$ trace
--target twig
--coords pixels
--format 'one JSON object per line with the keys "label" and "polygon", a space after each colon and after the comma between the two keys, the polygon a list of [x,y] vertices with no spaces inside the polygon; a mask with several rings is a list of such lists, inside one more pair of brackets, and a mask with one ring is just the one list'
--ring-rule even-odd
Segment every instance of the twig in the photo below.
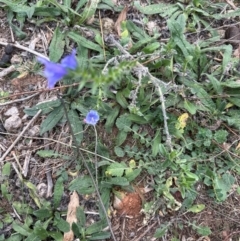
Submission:
{"label": "twig", "polygon": [[[107,221],[111,234],[114,241],[117,241],[115,237],[114,233],[111,226],[111,223],[108,217],[108,214],[105,207],[101,197],[100,193],[98,189],[98,187],[94,179],[93,174],[92,174],[90,169],[82,153],[78,147],[76,150],[76,157],[78,161],[80,157],[82,161],[89,174],[93,184],[95,190],[101,206],[102,208]],[[77,147],[77,142],[68,116],[66,107],[63,99],[59,96],[60,99],[63,106],[67,121],[69,123],[69,127],[73,140],[73,141]]]}
{"label": "twig", "polygon": [[39,110],[36,114],[30,121],[20,134],[18,136],[12,144],[3,155],[0,159],[0,162],[2,162],[8,154],[16,144],[23,135],[29,128],[31,124],[35,121],[41,112],[41,110]]}
{"label": "twig", "polygon": [[30,99],[40,94],[40,92],[36,93],[30,96],[20,99],[15,100],[2,103],[0,103],[0,106],[3,106],[15,103],[25,101]]}
{"label": "twig", "polygon": [[[31,53],[35,55],[46,59],[49,60],[49,59],[48,57],[37,52],[27,47],[25,47],[16,42],[14,45],[14,43],[12,44],[11,42],[11,45],[15,47]],[[5,46],[9,44],[9,43],[4,42],[0,41],[0,45],[1,45]]]}
{"label": "twig", "polygon": [[0,72],[0,78],[1,78],[16,70],[16,67],[13,65],[10,66],[6,68]]}
{"label": "twig", "polygon": [[22,171],[22,175],[25,177],[26,177],[28,173],[30,158],[32,153],[33,152],[28,150],[26,154],[23,167]]}

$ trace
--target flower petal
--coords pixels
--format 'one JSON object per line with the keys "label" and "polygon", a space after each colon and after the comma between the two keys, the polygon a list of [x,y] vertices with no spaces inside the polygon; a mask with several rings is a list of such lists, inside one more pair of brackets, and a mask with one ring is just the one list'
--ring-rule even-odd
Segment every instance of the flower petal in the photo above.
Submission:
{"label": "flower petal", "polygon": [[45,65],[44,74],[48,81],[48,88],[53,88],[57,82],[61,79],[67,74],[67,70],[60,64],[56,63],[54,63],[43,58],[38,58],[38,61],[43,64]]}
{"label": "flower petal", "polygon": [[76,58],[76,50],[74,49],[70,55],[68,55],[61,60],[61,65],[65,68],[71,69],[74,70],[77,68],[77,63],[78,65]]}
{"label": "flower petal", "polygon": [[98,112],[94,110],[90,110],[87,115],[85,119],[85,122],[90,125],[96,125],[100,118],[99,119],[99,115]]}

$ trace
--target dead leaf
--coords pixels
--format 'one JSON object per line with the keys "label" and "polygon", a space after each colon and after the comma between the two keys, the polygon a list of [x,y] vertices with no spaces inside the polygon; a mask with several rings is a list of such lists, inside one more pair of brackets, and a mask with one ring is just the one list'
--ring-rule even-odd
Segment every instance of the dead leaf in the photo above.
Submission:
{"label": "dead leaf", "polygon": [[128,6],[126,6],[122,11],[119,16],[114,26],[114,28],[120,38],[121,35],[121,22],[126,20],[127,13],[128,9]]}
{"label": "dead leaf", "polygon": [[74,239],[74,234],[72,230],[71,229],[72,223],[75,222],[76,224],[77,220],[76,214],[77,210],[77,207],[79,207],[79,199],[78,195],[76,191],[74,191],[70,198],[70,203],[69,201],[67,216],[66,220],[70,225],[70,231],[66,233],[64,233],[64,236],[63,241],[73,241]]}

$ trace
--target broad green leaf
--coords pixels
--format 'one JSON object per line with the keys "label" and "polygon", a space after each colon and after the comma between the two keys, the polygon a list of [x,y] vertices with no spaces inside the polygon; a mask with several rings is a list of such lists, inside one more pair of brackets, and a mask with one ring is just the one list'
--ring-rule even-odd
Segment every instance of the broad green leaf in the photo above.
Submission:
{"label": "broad green leaf", "polygon": [[144,47],[142,51],[147,54],[153,53],[155,51],[160,48],[160,43],[159,42],[156,42],[148,44],[146,47]]}
{"label": "broad green leaf", "polygon": [[168,225],[161,225],[161,227],[157,229],[156,230],[154,236],[156,238],[160,238],[164,236],[168,229]]}
{"label": "broad green leaf", "polygon": [[130,183],[131,181],[135,180],[135,178],[139,176],[142,170],[140,168],[138,169],[133,169],[135,170],[128,168],[125,172],[125,176]]}
{"label": "broad green leaf", "polygon": [[83,46],[89,49],[91,49],[101,53],[103,53],[103,49],[98,45],[89,40],[78,34],[74,32],[69,32],[68,35],[68,37],[72,39],[74,41],[78,43],[78,44]]}
{"label": "broad green leaf", "polygon": [[119,131],[116,137],[115,141],[115,145],[118,146],[122,145],[127,138],[128,134],[127,132],[123,131]]}
{"label": "broad green leaf", "polygon": [[198,226],[196,230],[199,235],[204,236],[208,236],[212,233],[210,228],[207,226]]}
{"label": "broad green leaf", "polygon": [[219,176],[219,175],[214,178],[213,183],[214,188],[216,195],[217,200],[223,202],[221,201],[225,201],[227,197],[227,192],[229,192],[231,188],[235,181],[235,179],[232,175],[228,173],[225,173],[221,176]]}
{"label": "broad green leaf", "polygon": [[62,106],[58,106],[60,107],[56,107],[47,117],[42,123],[40,127],[40,135],[44,134],[45,132],[50,130],[54,128],[62,118],[64,114],[64,110]]}
{"label": "broad green leaf", "polygon": [[130,131],[130,128],[131,124],[132,124],[130,119],[129,119],[127,114],[123,114],[125,115],[121,115],[118,119],[117,117],[116,125],[117,127],[120,131],[124,131],[126,132]]}
{"label": "broad green leaf", "polygon": [[76,111],[71,109],[68,113],[68,116],[70,123],[72,129],[77,142],[78,147],[81,143],[83,138],[83,132],[82,121],[80,121],[80,118]]}
{"label": "broad green leaf", "polygon": [[190,208],[188,210],[189,212],[198,213],[205,209],[205,205],[203,204],[197,204],[195,205],[194,205]]}
{"label": "broad green leaf", "polygon": [[47,236],[48,238],[48,233],[43,227],[43,226],[40,221],[37,221],[34,226],[34,234],[39,238],[42,240],[46,240]]}
{"label": "broad green leaf", "polygon": [[124,157],[125,153],[125,151],[120,147],[116,146],[115,148],[114,146],[114,150],[115,154],[119,157]]}
{"label": "broad green leaf", "polygon": [[57,153],[53,150],[39,150],[38,152],[37,150],[37,155],[38,155],[43,158],[55,157],[56,158],[60,156],[61,156],[61,155]]}
{"label": "broad green leaf", "polygon": [[54,186],[53,201],[53,205],[55,209],[59,207],[61,200],[64,190],[63,179],[62,177],[59,177],[56,182]]}
{"label": "broad green leaf", "polygon": [[108,176],[119,176],[117,177],[123,176],[124,172],[128,167],[127,166],[124,162],[119,163],[117,162],[113,163],[111,163],[108,167],[105,173]]}
{"label": "broad green leaf", "polygon": [[64,40],[65,35],[62,30],[59,29],[59,27],[57,27],[54,32],[51,43],[49,47],[49,57],[52,62],[58,62],[59,60],[62,56],[64,52],[65,41]]}

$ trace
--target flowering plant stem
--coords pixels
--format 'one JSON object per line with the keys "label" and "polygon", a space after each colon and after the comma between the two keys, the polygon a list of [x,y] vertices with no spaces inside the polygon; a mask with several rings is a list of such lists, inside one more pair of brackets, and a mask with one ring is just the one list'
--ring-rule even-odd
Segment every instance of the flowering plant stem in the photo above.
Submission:
{"label": "flowering plant stem", "polygon": [[[68,116],[66,107],[64,101],[60,95],[58,95],[59,100],[60,98],[61,103],[63,106],[67,121],[69,124],[69,128],[74,142],[76,147],[76,151],[75,156],[76,154],[76,158],[78,161],[81,157],[83,163],[89,174],[93,184],[95,190],[101,206],[105,215],[107,221],[112,237],[114,241],[117,241],[115,237],[114,233],[111,226],[111,223],[108,217],[107,211],[102,200],[100,193],[98,189],[98,186],[96,182],[86,161],[81,151],[78,147],[77,143],[76,138],[72,129],[69,118]],[[95,158],[96,156],[96,146],[95,148]],[[97,163],[94,164],[97,165]],[[96,162],[96,157],[95,160]],[[97,142],[97,139],[96,140]],[[97,166],[96,167],[97,169]]]}

